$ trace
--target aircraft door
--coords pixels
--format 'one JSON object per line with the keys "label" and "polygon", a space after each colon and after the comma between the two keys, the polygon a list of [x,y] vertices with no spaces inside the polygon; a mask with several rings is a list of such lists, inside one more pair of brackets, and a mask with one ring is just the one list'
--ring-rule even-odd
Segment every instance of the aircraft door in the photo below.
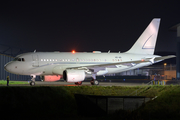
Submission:
{"label": "aircraft door", "polygon": [[32,66],[34,67],[38,67],[39,65],[39,60],[38,55],[32,55],[32,61],[33,59]]}

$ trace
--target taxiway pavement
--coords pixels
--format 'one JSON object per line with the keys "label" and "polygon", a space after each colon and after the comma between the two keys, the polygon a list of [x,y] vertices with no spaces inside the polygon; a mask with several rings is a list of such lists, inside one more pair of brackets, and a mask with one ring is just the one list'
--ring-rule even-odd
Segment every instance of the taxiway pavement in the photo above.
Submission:
{"label": "taxiway pavement", "polygon": [[[146,85],[152,80],[129,80],[123,81],[121,80],[117,81],[119,80],[114,81],[116,80],[101,81],[100,79],[99,84],[99,86],[141,86]],[[46,82],[40,81],[36,81],[35,86],[77,86],[73,83],[69,83],[61,80],[60,81],[52,82]],[[174,80],[164,80],[166,81],[166,85],[180,85],[180,81]],[[9,86],[30,86],[29,83],[31,81],[23,81],[28,83],[26,84],[19,84],[17,85],[9,84]],[[90,81],[84,81],[82,84],[82,86],[91,86]],[[5,85],[0,85],[1,86],[7,86]]]}

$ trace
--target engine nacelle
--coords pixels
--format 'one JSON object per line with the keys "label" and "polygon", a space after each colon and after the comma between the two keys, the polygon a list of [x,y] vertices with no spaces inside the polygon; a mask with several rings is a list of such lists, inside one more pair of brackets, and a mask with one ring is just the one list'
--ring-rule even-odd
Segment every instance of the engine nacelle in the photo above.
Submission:
{"label": "engine nacelle", "polygon": [[66,80],[68,82],[77,82],[84,81],[85,77],[85,73],[84,70],[66,70],[63,72],[63,76],[64,80]]}

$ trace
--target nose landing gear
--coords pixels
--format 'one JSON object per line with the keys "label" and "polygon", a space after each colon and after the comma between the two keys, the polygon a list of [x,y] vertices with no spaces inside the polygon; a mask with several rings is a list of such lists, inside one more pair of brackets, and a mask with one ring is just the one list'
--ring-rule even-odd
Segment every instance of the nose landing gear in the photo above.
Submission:
{"label": "nose landing gear", "polygon": [[30,85],[33,86],[35,85],[35,81],[36,75],[31,75],[31,80]]}
{"label": "nose landing gear", "polygon": [[34,86],[35,84],[34,80],[33,82],[32,80],[30,83],[31,86]]}

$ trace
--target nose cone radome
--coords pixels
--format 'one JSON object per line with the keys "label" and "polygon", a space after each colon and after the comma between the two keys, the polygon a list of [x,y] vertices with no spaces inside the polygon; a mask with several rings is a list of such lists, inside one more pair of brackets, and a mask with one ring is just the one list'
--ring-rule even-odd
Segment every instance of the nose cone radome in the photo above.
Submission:
{"label": "nose cone radome", "polygon": [[6,63],[8,64],[4,65],[4,69],[8,72],[12,73],[12,64],[10,63]]}
{"label": "nose cone radome", "polygon": [[19,64],[14,62],[10,62],[8,63],[4,66],[4,68],[5,70],[10,73],[17,74],[22,74],[23,71],[22,68],[18,67],[19,65]]}
{"label": "nose cone radome", "polygon": [[9,68],[8,63],[4,65],[4,69],[8,72],[9,72]]}

